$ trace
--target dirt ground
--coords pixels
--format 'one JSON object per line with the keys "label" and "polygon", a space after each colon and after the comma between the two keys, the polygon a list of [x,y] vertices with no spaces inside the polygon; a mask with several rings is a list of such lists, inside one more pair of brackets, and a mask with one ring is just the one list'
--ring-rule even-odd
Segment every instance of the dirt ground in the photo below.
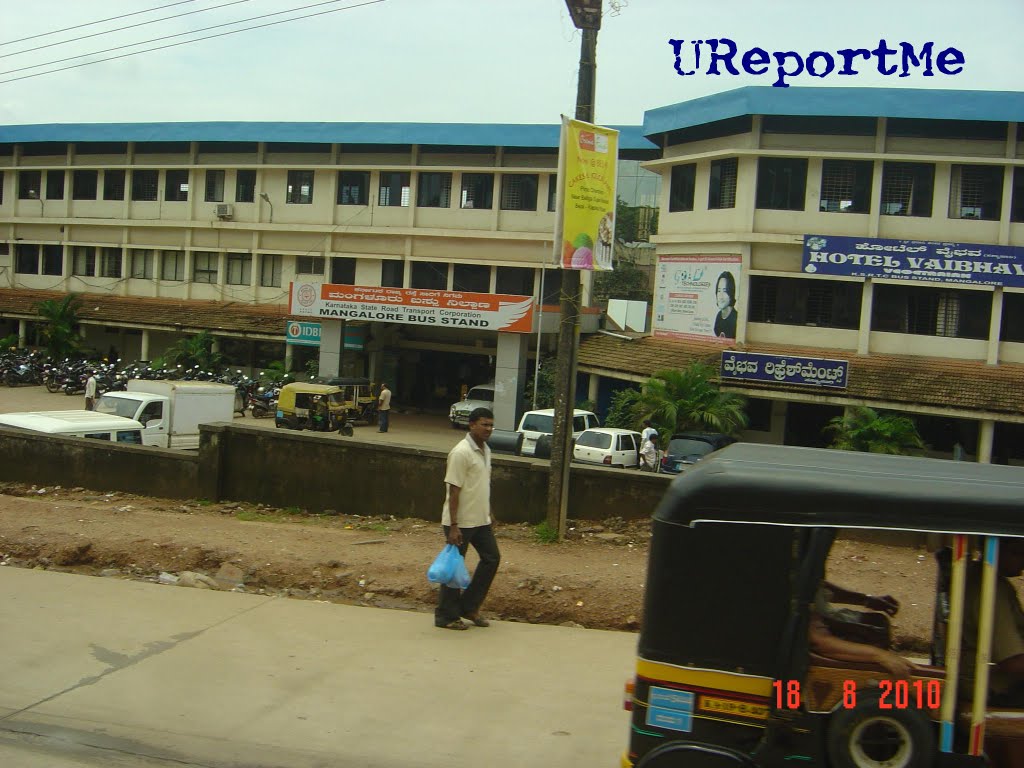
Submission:
{"label": "dirt ground", "polygon": [[[198,585],[429,612],[437,596],[424,573],[442,545],[439,523],[420,520],[351,516],[318,516],[248,504],[188,502],[85,490],[1,484],[0,489],[0,565],[39,568],[100,576],[172,582],[184,572],[203,574]],[[561,544],[542,543],[529,525],[495,525],[502,554],[501,567],[484,608],[485,615],[508,620],[636,631],[640,623],[650,523],[610,519],[599,524],[570,522],[567,540]],[[903,605],[893,624],[898,647],[924,651],[930,633],[935,565],[925,550],[840,540],[834,548],[827,577],[843,586],[871,593],[894,595]]]}

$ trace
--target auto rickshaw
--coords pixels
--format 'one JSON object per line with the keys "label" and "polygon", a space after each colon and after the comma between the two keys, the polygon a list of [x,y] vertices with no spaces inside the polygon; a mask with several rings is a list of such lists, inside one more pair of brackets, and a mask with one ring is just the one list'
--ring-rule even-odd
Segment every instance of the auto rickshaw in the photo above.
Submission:
{"label": "auto rickshaw", "polygon": [[[630,743],[621,757],[622,768],[778,768],[804,765],[819,768],[925,768],[955,766],[1021,767],[1024,712],[988,706],[988,655],[994,607],[997,537],[1024,537],[1024,468],[830,450],[739,443],[722,449],[676,478],[654,514],[636,677],[627,683],[625,708],[631,711]],[[930,658],[898,651],[916,666],[910,680],[895,680],[880,666],[825,658],[810,651],[809,623],[832,543],[841,529],[871,529],[938,545],[920,567],[936,568],[936,596]],[[982,573],[975,609],[979,618],[973,687],[959,681],[965,610],[965,586],[971,550],[983,553],[969,568]],[[890,580],[874,593],[883,594],[893,586]]]}
{"label": "auto rickshaw", "polygon": [[340,387],[342,391],[349,422],[358,422],[366,424],[376,423],[377,413],[377,397],[374,393],[369,379],[358,377],[333,377],[326,379],[325,384]]}
{"label": "auto rickshaw", "polygon": [[[338,431],[343,435],[350,437],[353,433],[353,428],[348,422],[348,414],[341,387],[307,383],[291,383],[282,387],[279,395],[275,420],[275,427],[297,430]],[[323,403],[327,408],[318,408]]]}

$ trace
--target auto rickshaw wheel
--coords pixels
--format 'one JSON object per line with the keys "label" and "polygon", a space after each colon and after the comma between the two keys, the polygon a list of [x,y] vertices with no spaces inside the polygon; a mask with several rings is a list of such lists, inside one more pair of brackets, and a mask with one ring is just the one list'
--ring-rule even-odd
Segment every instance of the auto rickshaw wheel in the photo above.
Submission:
{"label": "auto rickshaw wheel", "polygon": [[935,735],[927,718],[921,711],[914,709],[880,709],[878,693],[862,695],[856,708],[839,710],[832,717],[828,727],[827,747],[831,768],[924,768],[933,764],[935,749]]}
{"label": "auto rickshaw wheel", "polygon": [[756,768],[757,764],[746,755],[723,746],[685,741],[672,741],[660,745],[645,754],[636,764],[634,768],[697,768]]}
{"label": "auto rickshaw wheel", "polygon": [[344,436],[349,437],[353,436],[354,432],[353,427],[347,423],[342,425],[339,429],[339,433]]}

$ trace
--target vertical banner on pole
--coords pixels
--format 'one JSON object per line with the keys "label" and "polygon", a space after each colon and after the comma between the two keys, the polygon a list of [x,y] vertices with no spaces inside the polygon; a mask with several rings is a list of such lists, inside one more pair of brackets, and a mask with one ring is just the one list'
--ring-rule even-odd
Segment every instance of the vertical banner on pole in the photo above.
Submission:
{"label": "vertical banner on pole", "polygon": [[564,269],[609,271],[613,269],[612,257],[614,244],[618,147],[618,131],[569,118],[563,115],[560,145],[556,197],[555,261]]}

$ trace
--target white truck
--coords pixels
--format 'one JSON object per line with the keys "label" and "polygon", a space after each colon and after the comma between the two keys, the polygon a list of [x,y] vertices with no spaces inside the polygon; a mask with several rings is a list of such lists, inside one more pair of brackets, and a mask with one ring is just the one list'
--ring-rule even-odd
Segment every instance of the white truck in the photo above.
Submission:
{"label": "white truck", "polygon": [[152,437],[144,435],[142,424],[132,419],[85,410],[12,413],[0,414],[0,426],[11,427],[55,435],[95,439],[130,445],[152,445],[146,439]]}
{"label": "white truck", "polygon": [[133,379],[128,382],[127,390],[104,393],[95,407],[98,412],[134,419],[143,425],[143,444],[176,449],[197,449],[199,445],[199,425],[217,422],[232,422],[234,412],[235,388],[231,385],[208,382]]}

